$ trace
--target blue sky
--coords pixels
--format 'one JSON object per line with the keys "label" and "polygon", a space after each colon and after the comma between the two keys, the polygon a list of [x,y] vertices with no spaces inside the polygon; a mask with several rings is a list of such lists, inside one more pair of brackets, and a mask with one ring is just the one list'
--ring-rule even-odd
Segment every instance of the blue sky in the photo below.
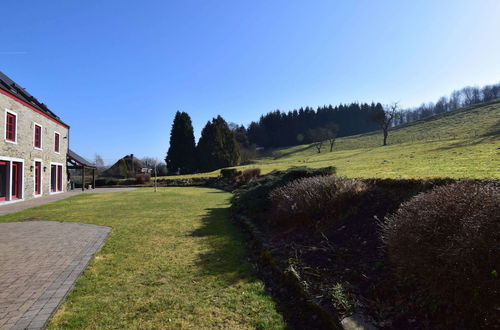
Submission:
{"label": "blue sky", "polygon": [[387,103],[398,100],[405,107],[436,100],[440,96],[467,85],[483,85],[500,81],[500,44],[498,40],[500,29],[500,1],[303,1],[285,0],[221,1],[137,1],[111,0],[65,1],[61,0],[37,1],[16,0],[0,2],[1,24],[0,69],[46,104],[71,126],[71,148],[90,159],[98,152],[109,164],[126,154],[164,158],[168,145],[170,127],[176,110],[187,111],[192,117],[197,138],[205,123],[219,113],[228,121],[247,124],[264,113],[277,109],[288,110],[302,106],[345,103],[354,101]]}

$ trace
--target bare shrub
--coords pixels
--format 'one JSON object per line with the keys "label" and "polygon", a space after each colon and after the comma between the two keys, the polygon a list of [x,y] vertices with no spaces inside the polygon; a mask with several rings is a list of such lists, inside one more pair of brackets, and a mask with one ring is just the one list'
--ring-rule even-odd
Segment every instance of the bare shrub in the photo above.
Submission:
{"label": "bare shrub", "polygon": [[438,187],[429,192],[420,194],[402,205],[396,213],[386,218],[382,226],[382,235],[389,257],[401,279],[414,283],[417,291],[429,309],[439,313],[450,312],[455,314],[447,319],[464,320],[465,324],[485,325],[499,319],[500,288],[498,275],[500,263],[500,190],[499,185],[469,182],[460,182],[454,184]]}
{"label": "bare shrub", "polygon": [[140,174],[136,174],[135,180],[137,184],[142,184],[150,181],[150,174],[146,173],[142,173]]}
{"label": "bare shrub", "polygon": [[233,168],[225,168],[220,170],[220,174],[223,179],[232,180],[237,176],[241,174],[237,169]]}
{"label": "bare shrub", "polygon": [[290,227],[301,225],[316,225],[320,222],[331,225],[335,224],[339,220],[353,210],[352,202],[361,196],[367,189],[367,185],[361,180],[330,176],[316,176],[293,181],[284,186],[274,189],[270,194],[270,198],[272,202],[274,214],[273,221],[281,226]]}
{"label": "bare shrub", "polygon": [[237,185],[241,185],[246,184],[255,179],[259,177],[261,172],[260,168],[250,168],[242,171],[242,172],[236,179],[236,183]]}

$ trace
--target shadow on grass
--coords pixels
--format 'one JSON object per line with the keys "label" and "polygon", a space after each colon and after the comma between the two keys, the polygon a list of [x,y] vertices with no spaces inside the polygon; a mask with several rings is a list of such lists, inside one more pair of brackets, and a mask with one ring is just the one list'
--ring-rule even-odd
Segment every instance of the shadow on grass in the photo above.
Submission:
{"label": "shadow on grass", "polygon": [[[270,295],[276,304],[276,310],[283,315],[286,325],[285,330],[294,328],[301,329],[323,329],[327,328],[317,316],[305,310],[303,301],[290,292],[286,285],[273,276],[273,272],[266,268],[254,268],[249,260],[255,260],[251,250],[247,250],[242,233],[229,220],[230,211],[228,207],[207,209],[208,213],[203,219],[203,225],[191,233],[191,236],[206,239],[210,248],[208,252],[200,254],[197,264],[200,268],[200,276],[212,276],[222,283],[227,286],[234,285],[238,287],[240,282],[252,283],[260,279],[266,287],[264,295]],[[256,328],[268,328],[264,326]]]}
{"label": "shadow on grass", "polygon": [[489,128],[482,136],[488,137],[491,136],[496,137],[500,136],[500,120],[499,120]]}
{"label": "shadow on grass", "polygon": [[214,190],[206,192],[206,193],[211,194],[226,194],[229,192],[217,189],[216,191],[214,188]]}
{"label": "shadow on grass", "polygon": [[274,161],[275,160],[287,157],[296,153],[298,153],[313,148],[313,146],[309,144],[310,145],[305,145],[305,146],[298,149],[287,152],[280,154],[273,154],[270,156],[274,157]]}
{"label": "shadow on grass", "polygon": [[224,281],[228,285],[243,280],[247,282],[255,281],[256,277],[253,269],[248,261],[248,255],[245,249],[242,236],[229,220],[229,207],[215,208],[208,209],[208,214],[202,219],[203,225],[191,233],[191,236],[204,238],[209,247],[209,251],[199,255],[199,259],[196,263],[201,269],[201,275],[206,276],[216,276],[220,281]]}
{"label": "shadow on grass", "polygon": [[433,150],[438,151],[451,150],[456,148],[473,146],[477,145],[491,141],[494,141],[494,137],[486,135],[483,135],[483,137],[478,138],[474,140],[469,140],[453,143],[447,146],[443,146],[438,148],[433,149]]}

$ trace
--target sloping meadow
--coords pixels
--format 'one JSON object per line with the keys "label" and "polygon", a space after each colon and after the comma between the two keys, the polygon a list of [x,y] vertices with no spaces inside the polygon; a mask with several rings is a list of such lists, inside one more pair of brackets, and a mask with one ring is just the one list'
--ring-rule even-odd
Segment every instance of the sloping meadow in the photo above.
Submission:
{"label": "sloping meadow", "polygon": [[276,171],[251,181],[234,192],[232,207],[234,217],[249,219],[265,243],[263,254],[272,256],[283,273],[293,272],[310,299],[323,310],[339,321],[348,315],[362,315],[365,320],[381,329],[476,328],[491,328],[498,324],[500,295],[498,288],[500,225],[500,185],[498,181],[437,179],[428,180],[406,179],[350,179],[334,176],[335,168],[319,169],[295,168],[285,171]]}

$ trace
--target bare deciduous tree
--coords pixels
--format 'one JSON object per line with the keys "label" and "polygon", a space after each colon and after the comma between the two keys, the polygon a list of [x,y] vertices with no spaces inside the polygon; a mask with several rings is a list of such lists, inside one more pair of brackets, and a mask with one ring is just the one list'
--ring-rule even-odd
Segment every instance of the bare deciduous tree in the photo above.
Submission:
{"label": "bare deciduous tree", "polygon": [[378,124],[382,128],[383,132],[383,146],[387,146],[388,131],[391,126],[392,121],[396,118],[398,111],[399,106],[397,102],[395,102],[390,105],[386,106],[386,109],[382,109],[373,114],[372,120]]}
{"label": "bare deciduous tree", "polygon": [[329,142],[330,146],[330,152],[332,152],[339,130],[339,129],[338,125],[332,123],[332,124],[327,125],[325,128],[325,133]]}
{"label": "bare deciduous tree", "polygon": [[473,100],[474,96],[473,93],[473,88],[469,86],[462,88],[462,93],[464,97],[464,100],[463,105],[465,106],[473,104]]}
{"label": "bare deciduous tree", "polygon": [[459,91],[453,91],[450,97],[449,102],[449,110],[453,110],[458,109],[461,105],[461,99],[462,101],[461,92]]}
{"label": "bare deciduous tree", "polygon": [[141,162],[148,168],[153,168],[157,165],[159,164],[159,160],[155,158],[149,157],[145,157],[141,159]]}
{"label": "bare deciduous tree", "polygon": [[325,126],[314,129],[308,130],[308,135],[314,147],[317,149],[318,153],[320,153],[325,141],[328,141],[330,145],[330,152],[332,151],[338,132],[338,126],[332,123]]}
{"label": "bare deciduous tree", "polygon": [[307,134],[309,137],[311,141],[313,146],[316,148],[318,153],[320,153],[326,139],[326,137],[323,128],[318,128],[314,129],[310,129]]}
{"label": "bare deciduous tree", "polygon": [[98,175],[102,173],[106,168],[104,162],[102,158],[99,154],[96,153],[94,157],[94,165],[96,166],[97,172]]}
{"label": "bare deciduous tree", "polygon": [[154,178],[154,191],[157,192],[157,187],[158,187],[157,183],[158,171],[160,166],[165,165],[166,168],[166,164],[162,164],[162,163],[159,159],[151,157],[145,157],[141,159],[141,162],[152,172],[151,174]]}

